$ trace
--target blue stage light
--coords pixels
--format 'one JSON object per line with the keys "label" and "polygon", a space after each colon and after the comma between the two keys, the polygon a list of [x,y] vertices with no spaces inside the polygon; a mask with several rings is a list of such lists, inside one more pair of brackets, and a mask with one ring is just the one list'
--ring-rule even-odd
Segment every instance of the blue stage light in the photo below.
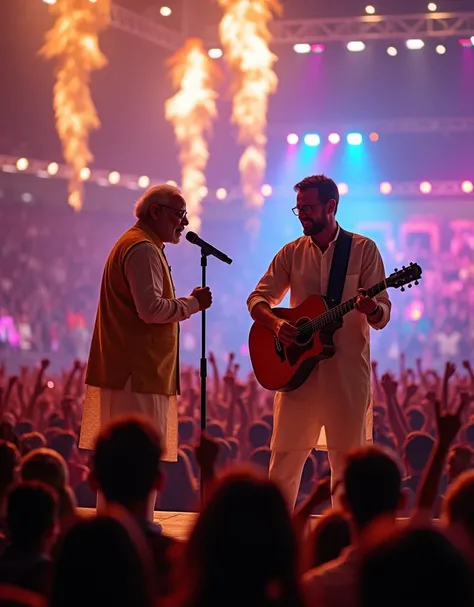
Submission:
{"label": "blue stage light", "polygon": [[320,143],[320,139],[319,135],[315,134],[306,134],[304,138],[304,143],[308,146],[314,147],[319,145]]}
{"label": "blue stage light", "polygon": [[362,144],[363,139],[361,134],[359,133],[349,133],[347,136],[347,143],[350,145],[358,145]]}

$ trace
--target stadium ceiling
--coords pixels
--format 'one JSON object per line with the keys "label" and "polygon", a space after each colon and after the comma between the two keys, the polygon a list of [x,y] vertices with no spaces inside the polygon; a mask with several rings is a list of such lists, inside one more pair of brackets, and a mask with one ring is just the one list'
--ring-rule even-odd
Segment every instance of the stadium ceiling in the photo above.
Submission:
{"label": "stadium ceiling", "polygon": [[[377,15],[345,18],[329,18],[277,20],[272,24],[273,44],[348,42],[352,40],[383,40],[388,41],[420,37],[433,38],[447,38],[451,37],[470,38],[474,32],[474,10],[469,12],[437,13],[381,16]],[[174,51],[182,46],[186,37],[182,32],[168,28],[149,17],[140,15],[117,4],[112,4],[111,24],[118,29],[137,36],[170,51]],[[207,28],[205,43],[210,46],[218,46],[217,26]]]}

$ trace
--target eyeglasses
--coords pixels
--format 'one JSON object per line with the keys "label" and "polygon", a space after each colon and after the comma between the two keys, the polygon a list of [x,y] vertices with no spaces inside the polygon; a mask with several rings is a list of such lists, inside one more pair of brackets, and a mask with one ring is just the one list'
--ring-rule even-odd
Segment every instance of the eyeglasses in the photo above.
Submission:
{"label": "eyeglasses", "polygon": [[292,212],[293,212],[295,216],[300,217],[298,216],[302,213],[306,215],[310,213],[311,213],[312,208],[313,208],[319,205],[303,205],[299,207],[297,206],[296,206],[292,208]]}
{"label": "eyeglasses", "polygon": [[176,216],[180,219],[183,219],[187,217],[187,211],[183,209],[180,210],[170,206],[160,204],[159,206],[173,211]]}

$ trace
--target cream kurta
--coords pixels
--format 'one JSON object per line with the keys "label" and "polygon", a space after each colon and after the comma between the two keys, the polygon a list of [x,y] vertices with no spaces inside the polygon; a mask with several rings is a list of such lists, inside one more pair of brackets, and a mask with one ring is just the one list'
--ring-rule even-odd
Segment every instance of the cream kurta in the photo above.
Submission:
{"label": "cream kurta", "polygon": [[[274,407],[274,428],[271,445],[272,451],[310,450],[315,447],[343,452],[372,440],[372,411],[369,318],[355,310],[345,315],[343,327],[335,333],[336,354],[330,359],[321,361],[303,385],[293,392],[276,392]],[[268,270],[247,300],[249,311],[259,302],[265,301],[272,307],[278,306],[290,288],[290,307],[298,306],[309,296],[315,294],[326,294],[335,243],[335,239],[323,254],[309,236],[304,236],[284,246],[274,258]],[[358,288],[368,288],[385,279],[384,265],[375,243],[366,237],[354,234],[343,295],[343,301],[357,295]],[[385,290],[375,298],[384,313],[379,323],[370,325],[377,329],[383,328],[389,322],[391,305],[388,295]]]}
{"label": "cream kurta", "polygon": [[[86,386],[83,420],[79,447],[93,450],[95,440],[101,428],[113,418],[125,414],[141,413],[149,417],[162,436],[164,444],[164,461],[177,461],[178,432],[177,397],[160,394],[138,394],[131,391],[130,377],[122,391],[92,386]],[[163,266],[168,273],[168,265],[163,253],[155,246],[147,242],[142,242],[133,247],[125,259],[124,270],[139,317],[146,323],[165,323],[182,321],[199,311],[199,304],[194,297],[171,299],[163,298]]]}

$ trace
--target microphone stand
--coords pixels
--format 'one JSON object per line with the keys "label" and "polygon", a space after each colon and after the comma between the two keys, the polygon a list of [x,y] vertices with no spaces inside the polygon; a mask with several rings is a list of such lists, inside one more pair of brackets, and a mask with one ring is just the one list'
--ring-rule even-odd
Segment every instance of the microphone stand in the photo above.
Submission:
{"label": "microphone stand", "polygon": [[[206,329],[206,311],[204,308],[201,312],[201,348],[200,371],[200,399],[201,431],[205,431],[207,426],[207,382]],[[204,248],[201,248],[201,287],[206,288],[207,262],[208,254]],[[205,484],[203,474],[201,468],[200,490],[201,496],[201,503],[203,503],[205,498]]]}

